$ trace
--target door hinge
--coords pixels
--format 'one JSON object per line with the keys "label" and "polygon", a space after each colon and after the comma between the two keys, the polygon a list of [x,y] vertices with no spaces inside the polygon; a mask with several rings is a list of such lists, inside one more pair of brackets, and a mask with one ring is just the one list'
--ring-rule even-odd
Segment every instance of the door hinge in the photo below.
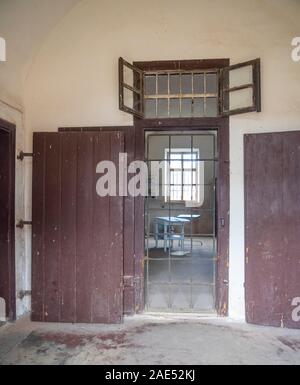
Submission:
{"label": "door hinge", "polygon": [[31,296],[32,293],[31,290],[22,290],[18,292],[18,298],[22,300],[23,299],[27,296]]}
{"label": "door hinge", "polygon": [[21,151],[20,151],[19,155],[17,157],[18,160],[23,161],[25,157],[33,157],[33,153],[28,153]]}
{"label": "door hinge", "polygon": [[30,226],[32,225],[32,221],[28,221],[20,220],[16,225],[17,228],[22,229],[27,225],[31,225]]}

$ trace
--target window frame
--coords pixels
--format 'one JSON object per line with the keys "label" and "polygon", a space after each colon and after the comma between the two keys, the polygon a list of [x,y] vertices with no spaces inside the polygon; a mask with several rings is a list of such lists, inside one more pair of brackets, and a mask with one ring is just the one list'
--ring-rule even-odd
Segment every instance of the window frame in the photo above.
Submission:
{"label": "window frame", "polygon": [[[144,71],[143,71],[137,67],[120,57],[119,60],[119,109],[124,112],[131,114],[137,117],[144,118]],[[133,72],[133,84],[131,85],[125,82],[124,77],[124,73],[125,67]],[[126,105],[125,96],[125,89],[133,93],[133,108]],[[139,108],[135,109],[135,103],[141,107]]]}
{"label": "window frame", "polygon": [[[178,161],[177,159],[171,160],[170,155],[176,154],[180,155],[180,158],[181,166],[179,169],[175,169],[171,168],[171,166],[167,168],[164,177],[164,192],[165,202],[174,203],[200,202],[200,197],[201,193],[199,188],[199,192],[196,191],[197,198],[194,202],[192,199],[188,200],[184,200],[184,186],[188,186],[192,188],[194,186],[201,185],[196,183],[186,184],[184,182],[184,175],[185,171],[191,172],[196,171],[196,181],[200,182],[199,181],[200,177],[200,162],[199,164],[200,157],[200,153],[199,149],[194,148],[191,150],[187,148],[165,148],[165,158],[169,165],[173,161]],[[172,171],[181,171],[181,184],[179,185],[181,190],[181,199],[171,199],[171,186],[178,186],[171,183],[170,176]],[[184,161],[192,162],[190,163],[196,162],[196,168],[186,169],[184,167]],[[192,159],[184,160],[184,154],[196,154],[195,160]]]}
{"label": "window frame", "polygon": [[[144,71],[144,115],[146,119],[194,118],[218,117],[219,111],[218,105],[220,92],[219,87],[219,81],[220,73],[218,68],[212,68],[208,69],[180,70]],[[148,99],[155,101],[156,111],[155,117],[147,117],[146,114],[147,108],[146,108]],[[182,79],[183,75],[190,75],[191,79],[191,92],[182,92]],[[166,93],[159,93],[159,76],[166,76],[167,78],[168,89]],[[159,100],[166,100],[168,105],[167,112],[167,116],[159,116],[158,114]],[[216,88],[215,92],[207,92],[208,76],[211,75],[215,75],[216,79]],[[216,102],[216,115],[208,116],[207,113],[208,100],[213,98]],[[155,77],[155,85],[156,93],[147,93],[147,77]],[[179,88],[178,92],[171,92],[171,77],[175,75],[179,76]],[[195,91],[195,76],[202,75],[203,77],[203,91],[199,92]],[[194,115],[195,100],[203,100],[203,115]],[[179,105],[179,112],[178,116],[171,115],[171,100],[177,100]],[[191,109],[190,114],[185,115],[182,110],[184,100],[191,100]]]}
{"label": "window frame", "polygon": [[[214,119],[251,112],[261,112],[261,63],[259,58],[230,66],[228,65],[229,59],[196,60],[148,62],[145,68],[145,62],[135,62],[132,64],[119,57],[119,106],[120,110],[131,114],[136,118],[147,120],[158,120],[160,121],[174,119]],[[149,118],[145,117],[145,92],[144,88],[145,78],[145,74],[162,72],[164,71],[168,72],[173,71],[190,73],[199,71],[201,73],[206,71],[211,72],[216,69],[219,78],[218,80],[219,86],[217,102],[218,104],[218,113],[216,117],[177,117]],[[249,87],[253,88],[253,105],[244,108],[240,108],[233,110],[223,108],[229,104],[229,96],[230,92],[240,91]],[[252,65],[253,81],[251,84],[243,84],[239,87],[229,88],[229,74],[232,70]],[[140,105],[140,109],[131,108],[126,105],[124,99],[124,90],[126,89],[141,97]],[[127,67],[133,71],[134,75],[134,85],[130,86],[124,82],[124,67]]]}
{"label": "window frame", "polygon": [[[259,58],[257,59],[233,65],[225,67],[220,70],[219,84],[220,94],[220,100],[219,104],[220,108],[219,114],[224,117],[247,113],[252,112],[261,112],[261,62]],[[230,93],[242,91],[247,89],[252,89],[252,106],[245,107],[233,109],[230,109]],[[244,84],[239,85],[241,86],[230,87],[230,71],[252,66],[252,83]]]}

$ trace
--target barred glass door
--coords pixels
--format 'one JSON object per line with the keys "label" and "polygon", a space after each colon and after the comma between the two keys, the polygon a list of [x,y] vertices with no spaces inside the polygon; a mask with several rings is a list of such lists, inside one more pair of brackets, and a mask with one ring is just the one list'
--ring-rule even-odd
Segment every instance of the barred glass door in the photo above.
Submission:
{"label": "barred glass door", "polygon": [[150,311],[183,312],[215,312],[216,262],[217,248],[216,225],[216,216],[217,146],[217,136],[215,132],[194,132],[188,134],[172,133],[168,134],[158,133],[149,133],[146,138],[146,157],[149,172],[148,195],[145,206],[145,235],[146,259],[145,263],[146,291],[146,310]]}

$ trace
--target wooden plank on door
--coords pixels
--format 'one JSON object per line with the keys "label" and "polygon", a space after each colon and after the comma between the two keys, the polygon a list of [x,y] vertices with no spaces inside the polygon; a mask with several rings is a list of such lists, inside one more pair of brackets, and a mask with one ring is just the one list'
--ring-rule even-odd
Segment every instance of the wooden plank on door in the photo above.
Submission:
{"label": "wooden plank on door", "polygon": [[300,258],[297,252],[300,248],[300,239],[298,235],[300,230],[300,222],[296,217],[299,204],[298,190],[299,192],[299,162],[300,132],[292,134],[288,133],[281,133],[246,135],[245,140],[245,225],[246,281],[246,316],[247,322],[262,325],[300,328],[300,323],[292,322],[292,296],[299,297],[300,289],[299,279],[300,271]]}
{"label": "wooden plank on door", "polygon": [[60,136],[54,133],[46,133],[45,154],[46,159],[45,164],[45,182],[44,219],[44,240],[45,244],[44,249],[45,255],[44,266],[45,272],[44,276],[45,284],[44,313],[45,321],[54,322],[60,321],[60,307],[61,281],[60,270],[61,248],[61,231],[60,222],[62,213],[61,208],[61,145]]}
{"label": "wooden plank on door", "polygon": [[[114,285],[108,285],[109,290],[108,294],[109,302],[109,307],[108,318],[111,324],[121,322],[123,318],[123,314],[120,314],[120,310],[123,306],[123,262],[120,258],[119,254],[123,247],[124,228],[123,221],[123,205],[124,199],[118,195],[109,197],[109,206],[110,210],[109,215],[109,256],[108,277]],[[118,165],[119,159],[119,153],[124,152],[124,136],[119,132],[110,133],[110,148],[111,156],[110,158],[115,165]],[[117,187],[118,185],[118,179],[117,177]]]}
{"label": "wooden plank on door", "polygon": [[65,134],[61,136],[62,149],[61,168],[61,205],[63,213],[61,217],[61,249],[60,272],[62,281],[60,301],[61,311],[61,322],[76,322],[76,270],[77,248],[77,148],[78,136],[70,134]]}
{"label": "wooden plank on door", "polygon": [[16,299],[15,268],[15,133],[16,129],[15,125],[0,119],[0,299],[5,301],[5,314],[1,314],[0,316],[11,321],[16,320]]}
{"label": "wooden plank on door", "polygon": [[284,177],[283,182],[283,224],[285,231],[281,239],[284,249],[285,255],[283,272],[284,276],[283,312],[283,323],[285,327],[300,329],[300,311],[295,308],[300,306],[300,235],[300,144],[300,132],[288,132],[283,137],[283,173]]}
{"label": "wooden plank on door", "polygon": [[[93,322],[101,323],[105,319],[109,319],[109,287],[110,283],[109,268],[110,260],[109,245],[110,239],[109,234],[110,230],[109,215],[110,212],[109,197],[101,197],[97,195],[95,197],[95,210],[93,218],[93,243],[96,251],[101,249],[101,253],[95,253],[95,257],[93,275],[94,282],[99,281],[99,285],[95,286],[92,299],[92,316]],[[97,163],[110,159],[111,154],[110,147],[110,134],[104,132],[101,137],[97,134],[95,135],[94,148],[94,160],[95,170],[96,172]],[[101,175],[95,173],[94,178],[94,185],[96,190],[97,180]]]}
{"label": "wooden plank on door", "polygon": [[94,207],[93,206],[93,196],[97,193],[93,188],[94,175],[95,173],[93,157],[93,148],[94,134],[87,133],[80,135],[80,139],[78,143],[78,166],[77,171],[78,175],[77,192],[77,233],[76,282],[76,297],[77,321],[89,323],[92,319],[92,293],[91,289],[93,273],[91,263],[93,256],[93,240],[92,235]]}
{"label": "wooden plank on door", "polygon": [[[0,279],[0,297],[6,301],[6,313],[8,316],[10,291],[9,273],[10,253],[8,240],[9,232],[9,210],[10,208],[8,203],[9,199],[9,160],[9,137],[8,133],[0,130],[0,209]],[[0,314],[1,317],[5,315]]]}
{"label": "wooden plank on door", "polygon": [[45,222],[45,218],[44,214],[45,210],[45,180],[46,176],[45,169],[46,149],[45,151],[46,137],[44,134],[38,134],[34,133],[33,138],[34,155],[33,158],[33,180],[32,195],[34,199],[33,201],[32,216],[32,300],[32,310],[31,317],[33,321],[45,321],[45,312],[44,308],[45,300],[45,279],[44,275],[45,271],[45,250],[44,246]]}

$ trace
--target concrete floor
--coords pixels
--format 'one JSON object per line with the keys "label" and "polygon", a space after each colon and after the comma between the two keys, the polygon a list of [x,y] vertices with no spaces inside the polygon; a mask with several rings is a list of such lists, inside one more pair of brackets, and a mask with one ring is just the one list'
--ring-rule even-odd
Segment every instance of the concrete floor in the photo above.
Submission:
{"label": "concrete floor", "polygon": [[300,331],[260,327],[236,323],[227,320],[180,316],[155,316],[146,315],[127,318],[123,325],[83,325],[31,323],[26,317],[13,324],[4,325],[0,329],[0,364],[23,364],[27,365],[36,364],[62,365],[77,364],[102,364],[106,365],[155,364],[198,364],[244,364],[248,365],[261,364],[300,364]]}

